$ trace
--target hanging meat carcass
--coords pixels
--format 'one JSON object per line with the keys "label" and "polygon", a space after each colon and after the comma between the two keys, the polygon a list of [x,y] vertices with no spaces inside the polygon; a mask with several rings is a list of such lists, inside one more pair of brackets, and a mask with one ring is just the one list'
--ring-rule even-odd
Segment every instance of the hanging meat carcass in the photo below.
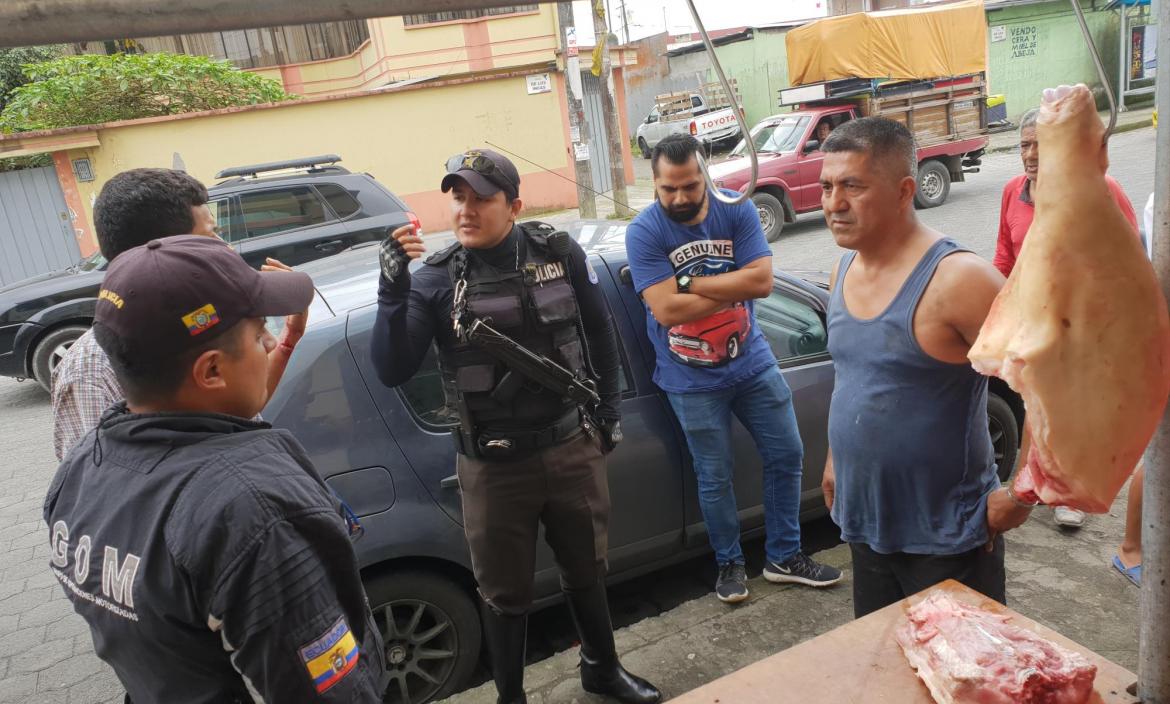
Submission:
{"label": "hanging meat carcass", "polygon": [[1170,391],[1170,326],[1166,303],[1151,265],[1134,232],[1109,193],[1104,177],[1107,164],[1103,129],[1089,89],[1080,85],[1045,91],[1036,129],[1041,156],[1035,192],[1035,216],[1014,270],[995,301],[969,356],[977,371],[1002,378],[1023,397],[1033,446],[1015,481],[1014,490],[1022,498],[1098,512],[1105,512],[1138,462],[1161,417]]}

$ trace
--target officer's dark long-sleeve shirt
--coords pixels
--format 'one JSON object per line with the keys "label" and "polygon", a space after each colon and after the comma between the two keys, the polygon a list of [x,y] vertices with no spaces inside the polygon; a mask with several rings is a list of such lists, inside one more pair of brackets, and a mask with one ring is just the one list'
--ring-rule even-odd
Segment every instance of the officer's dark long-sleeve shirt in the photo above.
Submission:
{"label": "officer's dark long-sleeve shirt", "polygon": [[[453,289],[447,263],[436,265],[424,264],[412,274],[400,276],[393,283],[381,276],[378,294],[378,308],[371,345],[373,361],[380,380],[388,386],[399,386],[415,375],[433,340],[440,346],[453,346],[456,342],[451,320]],[[602,418],[615,419],[620,418],[620,358],[611,318],[600,285],[595,283],[583,249],[575,241],[571,244],[569,274],[580,312],[582,325],[601,399],[598,413]],[[499,270],[515,270],[516,239],[522,235],[517,225],[502,243],[488,250],[471,250],[471,256],[479,256]]]}
{"label": "officer's dark long-sleeve shirt", "polygon": [[341,508],[291,433],[260,423],[221,415],[177,412],[134,416],[122,404],[66,456],[51,485],[43,508],[51,545],[50,568],[78,612],[89,624],[96,654],[112,666],[135,704],[204,704],[227,702],[381,703],[385,676],[384,647],[366,600]]}

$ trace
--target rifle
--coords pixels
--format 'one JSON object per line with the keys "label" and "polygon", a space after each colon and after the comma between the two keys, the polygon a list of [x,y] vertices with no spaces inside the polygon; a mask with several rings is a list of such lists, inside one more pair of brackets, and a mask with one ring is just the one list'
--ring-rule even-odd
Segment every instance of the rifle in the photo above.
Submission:
{"label": "rifle", "polygon": [[541,386],[570,399],[576,404],[591,408],[601,402],[593,380],[581,380],[574,374],[547,357],[534,353],[506,335],[496,330],[483,320],[477,318],[472,320],[466,331],[467,340],[476,345],[501,362]]}

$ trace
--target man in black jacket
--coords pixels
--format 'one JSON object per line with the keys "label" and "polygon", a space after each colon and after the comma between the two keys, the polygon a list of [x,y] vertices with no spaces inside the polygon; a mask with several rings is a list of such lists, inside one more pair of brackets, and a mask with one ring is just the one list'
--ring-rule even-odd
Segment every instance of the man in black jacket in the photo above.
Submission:
{"label": "man in black jacket", "polygon": [[112,666],[134,704],[237,702],[380,702],[385,682],[382,642],[361,585],[350,537],[361,531],[324,484],[297,441],[289,433],[252,420],[267,401],[267,356],[277,344],[263,318],[305,310],[313,297],[312,281],[304,273],[254,271],[223,241],[199,236],[176,236],[153,241],[121,254],[110,266],[97,299],[94,333],[125,391],[126,401],[113,407],[65,458],[49,489],[43,514],[50,531],[51,569],[79,614],[89,623],[97,655]]}
{"label": "man in black jacket", "polygon": [[[491,150],[474,150],[451,157],[441,189],[452,192],[452,216],[458,242],[432,256],[412,275],[407,266],[426,249],[411,225],[395,230],[382,245],[378,311],[372,341],[372,356],[382,383],[396,387],[412,377],[434,341],[444,382],[462,422],[454,434],[466,534],[484,608],[482,617],[500,704],[525,703],[523,684],[526,616],[532,601],[537,532],[542,522],[561,571],[562,586],[581,640],[581,674],[583,689],[633,704],[651,704],[661,699],[658,689],[622,669],[615,648],[604,583],[609,509],[605,456],[620,439],[620,360],[610,318],[595,274],[577,242],[545,225],[515,222],[522,208],[519,173],[508,159]],[[523,361],[524,350],[546,359],[542,362]]]}

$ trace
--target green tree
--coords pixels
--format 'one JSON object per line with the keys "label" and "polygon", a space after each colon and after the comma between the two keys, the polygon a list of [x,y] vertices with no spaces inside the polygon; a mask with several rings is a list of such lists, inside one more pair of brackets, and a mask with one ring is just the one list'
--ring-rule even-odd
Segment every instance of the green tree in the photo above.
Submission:
{"label": "green tree", "polygon": [[23,66],[28,83],[13,90],[0,117],[0,130],[6,133],[101,123],[287,100],[295,97],[286,93],[278,82],[237,69],[228,62],[203,57],[163,53],[136,55],[121,54],[69,56]]}
{"label": "green tree", "polygon": [[29,79],[25,76],[23,68],[25,64],[45,62],[60,56],[62,48],[58,46],[43,46],[36,47],[0,48],[0,112],[5,107],[9,94],[18,87],[27,83]]}

